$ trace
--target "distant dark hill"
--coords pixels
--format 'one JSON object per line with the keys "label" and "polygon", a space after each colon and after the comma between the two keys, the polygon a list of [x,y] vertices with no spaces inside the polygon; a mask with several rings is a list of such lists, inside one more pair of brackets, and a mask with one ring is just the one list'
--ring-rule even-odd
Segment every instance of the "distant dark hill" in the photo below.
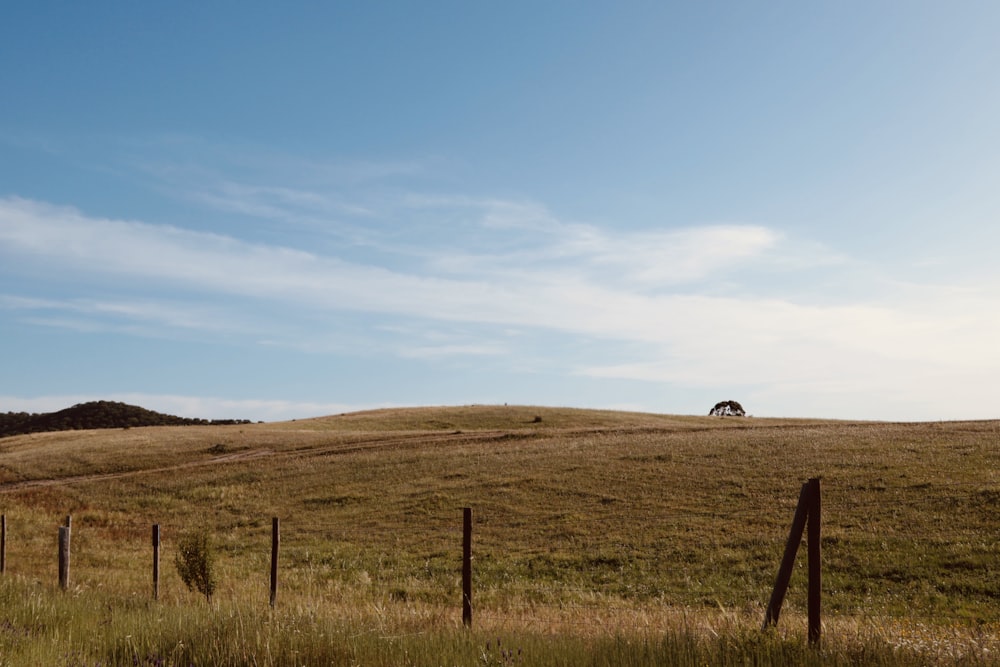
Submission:
{"label": "distant dark hill", "polygon": [[52,413],[0,413],[0,437],[38,432],[152,426],[177,425],[223,425],[249,423],[249,420],[212,420],[185,418],[156,412],[141,407],[113,401],[95,401],[80,404]]}

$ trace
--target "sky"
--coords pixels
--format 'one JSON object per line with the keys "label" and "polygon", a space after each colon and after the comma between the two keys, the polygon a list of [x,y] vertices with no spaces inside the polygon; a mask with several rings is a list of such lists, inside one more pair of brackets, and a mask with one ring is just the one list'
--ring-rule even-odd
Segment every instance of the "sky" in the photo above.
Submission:
{"label": "sky", "polygon": [[719,400],[738,400],[752,416],[918,421],[996,418],[1000,367],[1000,42],[1000,4],[993,2],[632,2],[48,2],[5,7],[0,38],[0,411],[49,412],[90,400],[117,400],[181,416],[273,421],[392,406],[515,404],[705,414]]}

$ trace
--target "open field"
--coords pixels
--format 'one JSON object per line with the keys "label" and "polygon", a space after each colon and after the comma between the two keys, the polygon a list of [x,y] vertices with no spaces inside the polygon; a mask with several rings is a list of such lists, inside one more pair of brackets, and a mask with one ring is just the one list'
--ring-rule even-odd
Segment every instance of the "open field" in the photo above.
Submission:
{"label": "open field", "polygon": [[[8,518],[7,574],[0,583],[0,663],[5,664],[157,664],[331,664],[782,664],[1000,664],[1000,476],[1000,421],[909,424],[691,417],[504,406],[377,411],[275,424],[143,428],[37,434],[0,439],[0,506]],[[806,648],[804,552],[800,557],[777,632],[758,632],[802,482],[818,475],[823,484],[824,640],[820,650]],[[185,589],[171,563],[179,535],[198,526],[208,527],[218,545],[220,586],[211,605]],[[461,507],[474,508],[475,623],[472,633],[460,629]],[[56,590],[56,528],[70,512],[73,516],[73,585],[65,594]],[[281,583],[275,612],[267,607],[271,516],[282,519]],[[155,522],[163,526],[164,552],[160,602],[151,602],[149,532]]]}

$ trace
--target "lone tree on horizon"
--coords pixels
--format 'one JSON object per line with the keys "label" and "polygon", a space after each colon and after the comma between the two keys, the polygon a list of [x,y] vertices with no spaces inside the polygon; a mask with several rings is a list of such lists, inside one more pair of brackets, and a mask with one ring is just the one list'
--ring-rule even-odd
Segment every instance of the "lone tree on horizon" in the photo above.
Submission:
{"label": "lone tree on horizon", "polygon": [[745,411],[738,401],[729,400],[719,402],[713,407],[709,413],[709,416],[734,416],[745,417],[746,415]]}

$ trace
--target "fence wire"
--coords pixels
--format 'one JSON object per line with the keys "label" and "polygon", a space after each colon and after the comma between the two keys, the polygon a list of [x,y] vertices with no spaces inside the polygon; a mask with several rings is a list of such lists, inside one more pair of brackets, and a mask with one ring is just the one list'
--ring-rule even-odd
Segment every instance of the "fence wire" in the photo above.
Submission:
{"label": "fence wire", "polygon": [[[738,506],[731,500],[706,495],[684,500],[681,508],[615,499],[606,517],[570,516],[566,505],[520,514],[516,507],[474,506],[473,556],[477,578],[485,575],[487,590],[476,590],[476,598],[488,601],[481,611],[500,624],[507,613],[515,624],[540,615],[567,627],[598,629],[609,626],[608,616],[647,613],[651,606],[727,607],[761,615],[787,539],[798,496],[794,483],[782,492],[743,500]],[[964,595],[960,589],[925,595],[938,600],[932,610],[882,601],[877,589],[867,598],[851,592],[853,613],[932,622],[983,620],[983,614],[1000,612],[1000,549],[995,535],[968,513],[994,511],[1000,498],[1000,488],[989,470],[981,480],[888,483],[859,495],[850,488],[824,483],[822,501],[824,553],[833,557],[824,564],[825,598],[836,609],[841,587],[870,584],[916,595],[935,584],[929,577],[949,563],[986,583]],[[457,586],[461,568],[461,507],[428,511],[425,533],[411,527],[401,537],[396,516],[390,526],[370,517],[357,524],[327,518],[322,525],[298,526],[294,517],[282,517],[282,578],[291,569],[320,565],[295,576],[328,577],[355,569],[371,570],[378,591],[403,604],[410,599],[398,582],[413,580],[430,599],[454,598],[458,606]],[[254,551],[261,562],[267,559],[270,518],[261,519],[255,526],[234,530],[229,540],[242,543],[238,557]],[[922,549],[929,558],[958,551],[908,578],[906,572],[893,573],[891,560],[907,549]],[[716,575],[713,569],[736,568],[749,553],[766,556],[752,570],[727,577],[725,572],[708,583],[696,580]],[[843,544],[855,544],[886,541],[885,554],[873,552],[854,557]],[[94,545],[87,521],[77,521],[73,530],[78,550]],[[542,536],[529,545],[514,542],[523,524],[532,524]],[[608,522],[624,516],[636,531],[625,535],[608,529]],[[741,596],[712,588],[743,576]],[[902,508],[923,518],[919,523],[899,523]],[[675,559],[688,552],[701,560],[690,564]],[[695,581],[662,573],[688,570]],[[970,610],[963,599],[977,596],[977,608]],[[444,583],[444,591],[427,593],[428,587]],[[704,562],[707,552],[718,558],[716,565]],[[802,592],[794,593],[791,603],[801,605]],[[135,541],[149,541],[147,527]],[[513,595],[505,597],[505,573]],[[7,551],[16,554],[16,544],[8,540]],[[753,526],[752,538],[740,531]],[[532,567],[551,569],[539,575]],[[242,536],[252,532],[253,545]],[[857,574],[852,582],[851,562]],[[423,559],[427,566],[413,568]]]}

